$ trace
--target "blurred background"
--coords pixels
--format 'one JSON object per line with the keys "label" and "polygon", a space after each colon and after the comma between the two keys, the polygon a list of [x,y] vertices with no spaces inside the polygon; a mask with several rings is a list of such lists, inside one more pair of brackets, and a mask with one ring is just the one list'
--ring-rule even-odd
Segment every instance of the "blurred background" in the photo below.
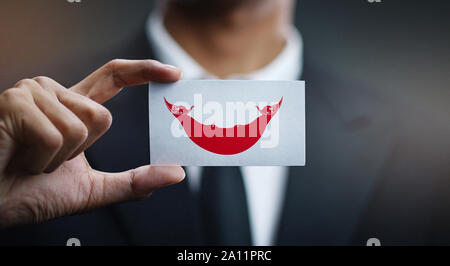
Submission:
{"label": "blurred background", "polygon": [[[384,0],[380,3],[371,3],[367,0],[299,0],[297,4],[296,23],[302,34],[305,42],[305,52],[310,60],[323,69],[385,93],[399,104],[428,111],[441,117],[450,117],[449,105],[450,95],[449,85],[450,77],[450,4],[443,0]],[[0,6],[0,91],[9,88],[20,79],[43,75],[51,77],[69,86],[81,79],[99,66],[86,64],[83,69],[71,67],[75,60],[87,60],[113,47],[118,48],[128,39],[136,35],[136,31],[141,30],[147,16],[155,4],[156,0],[84,0],[80,3],[71,3],[66,0],[2,0]],[[70,80],[63,79],[70,76]]]}

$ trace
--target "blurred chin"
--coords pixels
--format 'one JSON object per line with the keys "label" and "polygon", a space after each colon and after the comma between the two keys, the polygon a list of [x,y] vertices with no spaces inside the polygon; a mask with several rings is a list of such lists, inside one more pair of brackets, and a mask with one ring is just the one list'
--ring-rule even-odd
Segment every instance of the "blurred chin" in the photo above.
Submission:
{"label": "blurred chin", "polygon": [[260,3],[268,0],[168,0],[170,4],[171,4],[180,9],[187,12],[194,13],[201,15],[216,15],[225,13],[238,7],[250,4],[255,4],[259,2]]}
{"label": "blurred chin", "polygon": [[243,2],[256,1],[254,0],[169,0],[170,2],[174,2],[178,4],[189,6],[209,5],[214,6],[218,6],[235,5],[240,3]]}

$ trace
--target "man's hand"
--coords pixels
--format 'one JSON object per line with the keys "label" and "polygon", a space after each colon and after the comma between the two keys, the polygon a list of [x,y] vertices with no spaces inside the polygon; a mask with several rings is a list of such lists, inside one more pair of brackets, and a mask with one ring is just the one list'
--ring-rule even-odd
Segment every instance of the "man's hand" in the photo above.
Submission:
{"label": "man's hand", "polygon": [[124,87],[147,83],[151,81],[166,82],[174,82],[180,78],[181,73],[178,69],[150,60],[135,61],[113,60],[70,89],[65,88],[53,80],[45,77],[40,77],[20,81],[14,87],[0,94],[0,227],[29,223],[37,223],[63,216],[87,211],[104,205],[145,198],[158,188],[180,182],[184,177],[184,171],[179,167],[160,167],[146,166],[118,174],[98,172],[92,169],[86,160],[83,152],[110,128],[112,118],[110,112],[100,104],[113,97]]}

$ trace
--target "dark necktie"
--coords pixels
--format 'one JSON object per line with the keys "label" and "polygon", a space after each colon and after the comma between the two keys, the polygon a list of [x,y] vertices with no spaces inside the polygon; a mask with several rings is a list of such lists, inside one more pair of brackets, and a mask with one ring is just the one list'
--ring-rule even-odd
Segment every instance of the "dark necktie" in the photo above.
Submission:
{"label": "dark necktie", "polygon": [[249,221],[245,190],[239,167],[205,167],[203,170],[201,188],[199,200],[200,200],[200,208],[202,219],[202,225],[204,241],[205,245],[251,245],[251,238]]}

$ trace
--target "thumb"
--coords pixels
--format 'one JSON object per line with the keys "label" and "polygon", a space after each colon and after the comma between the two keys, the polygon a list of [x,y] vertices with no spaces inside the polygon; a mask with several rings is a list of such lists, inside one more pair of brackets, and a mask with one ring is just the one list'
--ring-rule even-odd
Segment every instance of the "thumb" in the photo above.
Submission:
{"label": "thumb", "polygon": [[144,166],[139,168],[120,173],[107,173],[91,170],[90,174],[91,190],[89,199],[87,205],[87,209],[92,209],[111,204],[147,198],[154,190],[181,182],[185,176],[185,172],[181,167],[173,166]]}

